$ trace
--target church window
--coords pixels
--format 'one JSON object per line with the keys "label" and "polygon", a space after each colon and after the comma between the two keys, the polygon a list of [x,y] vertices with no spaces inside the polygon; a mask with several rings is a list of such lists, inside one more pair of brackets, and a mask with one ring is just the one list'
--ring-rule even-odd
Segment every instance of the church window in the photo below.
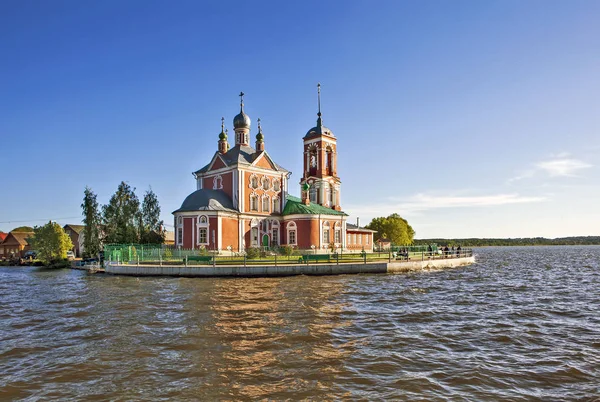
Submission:
{"label": "church window", "polygon": [[294,222],[290,222],[287,227],[287,234],[288,244],[291,245],[296,245],[297,243],[297,238],[296,225]]}
{"label": "church window", "polygon": [[366,241],[366,244],[369,245],[370,241],[370,235],[366,235],[365,237]]}
{"label": "church window", "polygon": [[334,204],[334,189],[333,185],[331,185],[329,186],[328,197],[328,204],[329,206],[333,206]]}
{"label": "church window", "polygon": [[252,175],[250,179],[250,187],[254,189],[257,189],[259,185],[258,182],[258,177],[254,175]]}
{"label": "church window", "polygon": [[331,175],[332,174],[333,156],[333,152],[331,147],[327,147],[326,151],[325,164],[325,170],[327,175]]}
{"label": "church window", "polygon": [[325,221],[323,225],[323,243],[327,245],[330,243],[330,227],[329,222]]}
{"label": "church window", "polygon": [[279,213],[280,211],[279,202],[279,198],[273,198],[272,201],[272,212],[275,213]]}
{"label": "church window", "polygon": [[347,244],[351,244],[351,235],[349,234],[347,234]]}
{"label": "church window", "polygon": [[311,175],[315,174],[318,167],[317,149],[314,145],[309,148],[307,156],[308,160],[307,159],[308,164],[309,172]]}
{"label": "church window", "polygon": [[316,186],[315,188],[313,183],[313,186],[310,187],[309,192],[310,198],[310,202],[314,203],[318,203],[317,198],[317,191]]}
{"label": "church window", "polygon": [[279,238],[279,222],[275,220],[271,220],[271,245],[276,246],[280,245]]}
{"label": "church window", "polygon": [[222,178],[219,174],[218,176],[214,177],[213,182],[213,189],[222,189],[223,187],[222,182]]}
{"label": "church window", "polygon": [[362,244],[362,234],[359,234],[358,237],[358,244]]}
{"label": "church window", "polygon": [[336,243],[340,243],[341,241],[341,230],[339,224],[340,223],[336,223],[334,233],[334,242]]}
{"label": "church window", "polygon": [[202,215],[198,217],[198,230],[197,243],[200,244],[208,244],[208,231],[209,221],[207,216],[203,215]]}
{"label": "church window", "polygon": [[357,235],[355,234],[353,234],[353,244],[357,244]]}
{"label": "church window", "polygon": [[262,181],[262,185],[264,190],[269,190],[270,186],[270,182],[269,178],[265,177],[263,177]]}
{"label": "church window", "polygon": [[201,244],[208,244],[208,238],[207,234],[208,230],[207,228],[199,228],[199,232],[198,243]]}
{"label": "church window", "polygon": [[259,245],[258,240],[258,235],[259,231],[258,227],[252,227],[251,230],[251,239],[252,247],[253,245],[255,247]]}
{"label": "church window", "polygon": [[182,224],[182,218],[180,215],[177,220],[179,226],[180,225]]}
{"label": "church window", "polygon": [[270,201],[270,200],[269,196],[263,196],[262,201],[262,212],[264,212],[269,213]]}
{"label": "church window", "polygon": [[177,244],[182,245],[183,243],[183,228],[179,227],[177,233]]}
{"label": "church window", "polygon": [[258,212],[258,195],[253,194],[251,195],[250,196],[250,210],[253,211]]}
{"label": "church window", "polygon": [[280,191],[280,186],[281,184],[279,179],[275,179],[273,182],[273,188],[276,192]]}

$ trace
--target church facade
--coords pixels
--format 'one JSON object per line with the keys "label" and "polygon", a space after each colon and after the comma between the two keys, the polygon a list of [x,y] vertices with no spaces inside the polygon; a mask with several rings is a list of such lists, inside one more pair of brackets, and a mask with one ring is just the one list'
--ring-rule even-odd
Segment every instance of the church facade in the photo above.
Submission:
{"label": "church facade", "polygon": [[373,251],[373,231],[346,223],[347,215],[341,208],[341,183],[337,169],[337,139],[331,131],[322,124],[319,87],[319,101],[317,125],[309,130],[303,138],[303,175],[300,181],[300,199],[288,193],[291,172],[275,162],[265,149],[265,138],[258,118],[254,148],[250,144],[251,119],[244,111],[243,94],[241,92],[240,113],[233,118],[235,145],[230,147],[227,131],[222,120],[217,149],[210,162],[193,174],[196,181],[196,190],[185,199],[179,209],[174,212],[175,246],[191,249],[203,248],[220,252],[241,252],[250,247],[271,248],[287,245],[320,253],[335,251]]}

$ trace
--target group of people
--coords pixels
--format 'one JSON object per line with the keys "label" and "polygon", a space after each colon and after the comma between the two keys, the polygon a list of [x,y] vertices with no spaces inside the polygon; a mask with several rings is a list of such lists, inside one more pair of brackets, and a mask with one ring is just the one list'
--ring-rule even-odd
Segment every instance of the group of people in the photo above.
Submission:
{"label": "group of people", "polygon": [[[437,250],[437,253],[442,254],[442,252],[445,257],[450,257],[455,256],[460,257],[461,253],[462,250],[460,244],[456,249],[453,245],[450,249],[447,245],[443,248]],[[431,245],[428,245],[428,255],[433,255],[434,253],[433,249]]]}
{"label": "group of people", "polygon": [[452,256],[457,255],[455,256],[459,257],[461,253],[461,246],[459,245],[455,250],[455,247],[453,245],[450,250],[448,247],[449,246],[445,246],[443,250],[445,256]]}

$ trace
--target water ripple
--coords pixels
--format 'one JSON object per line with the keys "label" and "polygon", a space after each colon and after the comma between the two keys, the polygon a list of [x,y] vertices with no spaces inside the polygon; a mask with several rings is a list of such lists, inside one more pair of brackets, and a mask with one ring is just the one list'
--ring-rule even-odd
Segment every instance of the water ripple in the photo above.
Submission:
{"label": "water ripple", "polygon": [[0,400],[289,400],[507,400],[514,401],[549,400],[594,400],[600,393],[600,247],[483,248],[476,251],[478,263],[468,267],[402,275],[356,275],[252,279],[135,278],[85,275],[79,271],[52,271],[35,268],[0,268]]}

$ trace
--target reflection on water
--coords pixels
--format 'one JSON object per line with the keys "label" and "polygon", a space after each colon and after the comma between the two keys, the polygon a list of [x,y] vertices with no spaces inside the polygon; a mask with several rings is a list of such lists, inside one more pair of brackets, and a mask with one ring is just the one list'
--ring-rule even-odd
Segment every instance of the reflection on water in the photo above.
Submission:
{"label": "reflection on water", "polygon": [[363,275],[245,279],[138,278],[86,275],[79,271],[52,271],[33,268],[0,268],[0,400],[22,399],[27,400],[205,400],[304,399],[391,400],[395,399],[510,400],[591,400],[600,394],[600,247],[540,247],[532,248],[490,248],[477,250],[477,265],[444,271],[395,275]]}

